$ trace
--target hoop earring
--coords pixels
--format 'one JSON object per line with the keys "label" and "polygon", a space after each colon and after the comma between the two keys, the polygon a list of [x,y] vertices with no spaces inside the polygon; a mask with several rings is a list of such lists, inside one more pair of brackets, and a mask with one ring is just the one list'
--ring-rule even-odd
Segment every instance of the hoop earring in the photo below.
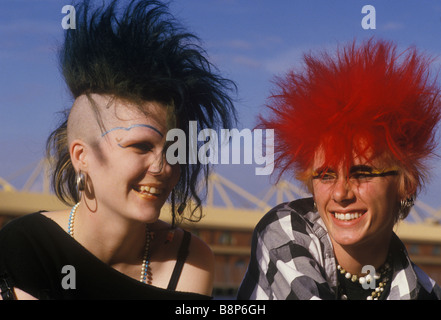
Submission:
{"label": "hoop earring", "polygon": [[76,183],[77,185],[77,192],[80,199],[81,197],[81,193],[85,190],[86,184],[86,177],[84,173],[80,170],[77,175]]}

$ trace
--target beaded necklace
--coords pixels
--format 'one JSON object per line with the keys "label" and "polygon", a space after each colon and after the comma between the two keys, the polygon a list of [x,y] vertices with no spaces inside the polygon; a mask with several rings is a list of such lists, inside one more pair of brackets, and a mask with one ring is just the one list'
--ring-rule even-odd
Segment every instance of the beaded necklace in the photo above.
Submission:
{"label": "beaded necklace", "polygon": [[[356,288],[355,291],[362,292],[366,297],[365,290],[362,286],[363,284],[372,282],[372,280],[378,281],[377,285],[373,291],[368,295],[367,294],[366,300],[379,300],[383,293],[386,291],[388,283],[390,279],[390,273],[392,269],[388,260],[384,265],[380,268],[379,272],[376,272],[373,276],[369,274],[363,277],[359,277],[348,272],[342,267],[339,265],[337,265],[338,272],[340,280],[339,283],[340,298],[343,300],[348,300],[348,293],[343,290],[347,287]],[[357,287],[353,285],[358,284],[362,285]]]}
{"label": "beaded necklace", "polygon": [[[150,231],[146,226],[146,238],[142,265],[141,267],[140,282],[147,283],[151,284],[151,273],[149,269],[150,253],[149,251],[150,243],[153,238],[154,233]],[[76,203],[72,208],[70,212],[68,223],[68,234],[72,237],[74,237],[74,226],[75,214],[78,207],[80,203]]]}

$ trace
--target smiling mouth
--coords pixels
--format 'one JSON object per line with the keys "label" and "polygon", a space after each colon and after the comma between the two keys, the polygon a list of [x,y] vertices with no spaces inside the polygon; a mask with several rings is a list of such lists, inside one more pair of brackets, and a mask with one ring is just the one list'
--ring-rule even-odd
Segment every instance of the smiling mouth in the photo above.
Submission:
{"label": "smiling mouth", "polygon": [[159,197],[163,191],[159,188],[151,186],[139,186],[133,189],[137,190],[136,191],[142,195],[147,195]]}
{"label": "smiling mouth", "polygon": [[346,213],[332,212],[332,214],[337,220],[342,221],[351,221],[359,218],[366,212],[356,212]]}

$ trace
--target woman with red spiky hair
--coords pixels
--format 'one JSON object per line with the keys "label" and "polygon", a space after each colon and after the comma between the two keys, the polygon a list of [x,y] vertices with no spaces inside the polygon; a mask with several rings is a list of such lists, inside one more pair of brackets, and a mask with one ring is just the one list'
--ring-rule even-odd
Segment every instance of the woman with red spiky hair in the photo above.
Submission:
{"label": "woman with red spiky hair", "polygon": [[431,60],[412,47],[399,54],[395,45],[387,41],[371,39],[359,45],[355,42],[339,48],[335,54],[305,55],[303,70],[289,72],[286,76],[277,79],[277,91],[270,97],[268,107],[272,111],[271,116],[260,116],[260,127],[275,129],[275,161],[280,173],[295,172],[296,176],[314,196],[279,205],[266,214],[255,229],[250,264],[238,294],[238,299],[441,299],[441,288],[410,260],[403,244],[393,231],[394,224],[407,216],[427,176],[428,162],[436,147],[435,134],[441,115],[440,89],[430,70]]}

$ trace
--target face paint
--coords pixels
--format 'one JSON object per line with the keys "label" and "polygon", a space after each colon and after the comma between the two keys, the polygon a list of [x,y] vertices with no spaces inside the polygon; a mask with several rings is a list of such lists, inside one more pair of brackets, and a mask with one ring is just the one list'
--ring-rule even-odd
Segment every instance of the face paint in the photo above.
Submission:
{"label": "face paint", "polygon": [[127,127],[116,127],[109,130],[103,133],[101,137],[103,137],[109,133],[116,130],[123,130],[128,131],[136,127],[144,127],[149,128],[153,130],[159,134],[162,138],[164,136],[158,129],[152,126],[144,124],[134,124],[136,125],[132,125],[126,128]]}
{"label": "face paint", "polygon": [[147,103],[144,112],[140,112],[135,108],[121,104],[117,100],[114,113],[110,112],[105,114],[103,125],[106,129],[100,131],[97,135],[102,156],[107,161],[98,161],[98,148],[92,148],[90,155],[90,175],[94,185],[94,193],[102,209],[117,211],[121,215],[149,223],[157,220],[163,206],[180,177],[179,166],[169,165],[165,160],[164,154],[166,122],[166,112],[162,105],[154,103]]}

